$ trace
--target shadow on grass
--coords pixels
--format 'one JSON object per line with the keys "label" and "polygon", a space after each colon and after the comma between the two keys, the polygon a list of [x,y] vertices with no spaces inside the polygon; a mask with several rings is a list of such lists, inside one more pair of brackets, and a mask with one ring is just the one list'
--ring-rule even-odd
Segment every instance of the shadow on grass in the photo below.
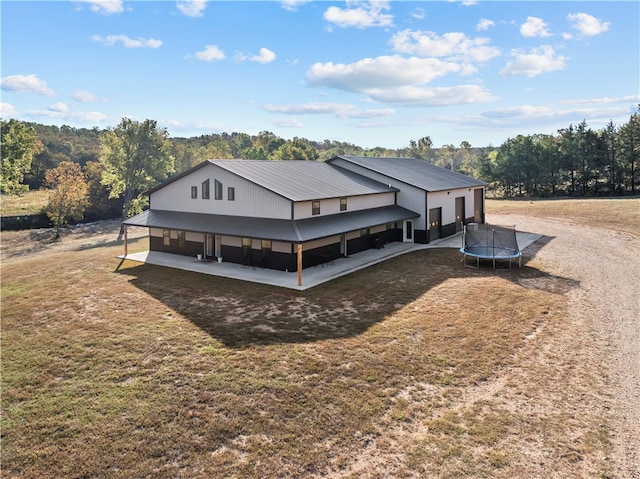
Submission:
{"label": "shadow on grass", "polygon": [[515,267],[510,271],[495,272],[491,267],[469,268],[462,265],[459,251],[449,249],[427,249],[410,253],[333,280],[306,291],[298,291],[151,265],[128,262],[120,263],[115,273],[129,276],[131,284],[148,294],[193,323],[226,346],[235,348],[248,346],[284,343],[301,343],[357,336],[450,278],[486,278],[498,275],[525,288],[543,289],[552,293],[562,294],[578,285],[571,280],[547,274],[526,264],[532,256],[528,253],[522,267]]}

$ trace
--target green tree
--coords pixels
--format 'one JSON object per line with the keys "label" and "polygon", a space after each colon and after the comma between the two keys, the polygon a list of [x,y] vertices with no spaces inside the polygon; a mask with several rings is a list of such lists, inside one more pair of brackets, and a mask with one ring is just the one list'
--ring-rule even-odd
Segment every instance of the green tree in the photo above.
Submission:
{"label": "green tree", "polygon": [[433,142],[429,136],[421,137],[417,142],[414,140],[410,140],[409,153],[411,157],[422,159],[427,159],[428,156],[433,146]]}
{"label": "green tree", "polygon": [[52,222],[56,229],[56,238],[60,238],[60,229],[68,224],[69,220],[77,220],[81,219],[88,204],[87,198],[88,186],[79,164],[70,162],[62,162],[55,168],[46,172],[44,185],[52,190],[49,197],[49,202],[45,208],[45,212]]}
{"label": "green tree", "polygon": [[308,145],[306,141],[295,137],[294,139],[283,144],[269,156],[269,160],[299,160],[314,161],[318,160],[319,156],[318,152],[313,147]]}
{"label": "green tree", "polygon": [[625,163],[625,177],[628,191],[632,194],[636,194],[636,187],[638,182],[637,175],[637,170],[640,159],[640,104],[638,108],[639,111],[633,114],[627,123],[622,126],[619,131],[619,135],[622,153]]}
{"label": "green tree", "polygon": [[[174,171],[174,159],[170,152],[170,144],[167,131],[157,127],[156,121],[147,119],[143,122],[138,122],[124,117],[121,122],[116,128],[106,130],[101,136],[101,150],[100,161],[104,167],[104,171],[102,175],[102,183],[109,188],[110,197],[123,197],[123,208],[122,215],[123,219],[140,211],[144,205],[145,200],[141,197],[142,193],[156,185]],[[124,224],[120,230],[119,240],[124,232]]]}
{"label": "green tree", "polygon": [[42,143],[38,140],[33,128],[17,120],[12,119],[8,121],[0,121],[1,155],[2,167],[1,165],[0,187],[0,191],[7,194],[18,195],[28,191],[28,186],[23,183],[25,174],[30,171],[33,155],[42,150]]}
{"label": "green tree", "polygon": [[108,188],[102,182],[102,175],[104,171],[104,166],[100,163],[96,161],[88,161],[83,169],[83,173],[88,184],[88,193],[87,195],[88,205],[85,211],[84,216],[87,221],[94,221],[118,218],[122,211],[122,198],[110,198]]}

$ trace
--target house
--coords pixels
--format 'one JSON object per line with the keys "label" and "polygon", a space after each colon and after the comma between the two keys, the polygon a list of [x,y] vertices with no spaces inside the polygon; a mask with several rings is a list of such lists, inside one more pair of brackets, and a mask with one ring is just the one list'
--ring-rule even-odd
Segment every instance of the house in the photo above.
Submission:
{"label": "house", "polygon": [[126,220],[123,224],[149,228],[150,250],[204,258],[219,258],[225,261],[301,273],[302,269],[395,241],[426,243],[459,231],[465,222],[484,222],[484,182],[411,158],[337,156],[325,162],[238,160],[208,160],[149,191],[149,210]]}

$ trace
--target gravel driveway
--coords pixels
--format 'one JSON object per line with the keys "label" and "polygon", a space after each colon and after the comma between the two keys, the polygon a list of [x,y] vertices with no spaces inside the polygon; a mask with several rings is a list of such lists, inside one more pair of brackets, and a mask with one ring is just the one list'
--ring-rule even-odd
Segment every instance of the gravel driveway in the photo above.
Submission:
{"label": "gravel driveway", "polygon": [[[585,357],[595,361],[602,360],[609,374],[603,380],[609,391],[606,401],[610,403],[610,411],[615,433],[612,438],[614,471],[619,478],[640,478],[640,236],[572,224],[565,221],[522,216],[502,215],[487,215],[487,222],[495,224],[516,224],[518,230],[539,233],[547,237],[542,246],[534,245],[525,251],[525,257],[535,255],[530,261],[539,263],[547,272],[579,282],[580,287],[573,290],[570,296],[570,320],[574,325],[566,331],[575,331],[580,328],[590,331],[594,339],[593,343],[584,345]],[[569,345],[572,338],[567,338]]]}

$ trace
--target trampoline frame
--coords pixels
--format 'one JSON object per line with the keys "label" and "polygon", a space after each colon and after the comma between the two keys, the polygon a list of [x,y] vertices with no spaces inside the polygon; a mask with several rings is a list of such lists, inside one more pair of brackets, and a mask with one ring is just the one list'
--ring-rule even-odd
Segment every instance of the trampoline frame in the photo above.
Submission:
{"label": "trampoline frame", "polygon": [[[508,270],[512,269],[512,260],[518,258],[518,266],[521,267],[522,259],[522,253],[517,244],[516,233],[515,226],[509,228],[476,223],[470,223],[463,226],[462,245],[460,252],[464,255],[461,261],[466,266],[475,268],[479,268],[480,259],[487,259],[492,260],[493,270],[506,269],[508,268],[497,268],[497,261],[508,260],[509,265]],[[471,248],[477,247],[485,252],[474,252],[467,243],[467,228],[470,226],[487,231],[485,244],[474,245]],[[495,235],[496,231],[503,232],[513,232],[513,242],[516,249],[500,246],[496,246]],[[476,265],[467,264],[467,256],[476,258]]]}

